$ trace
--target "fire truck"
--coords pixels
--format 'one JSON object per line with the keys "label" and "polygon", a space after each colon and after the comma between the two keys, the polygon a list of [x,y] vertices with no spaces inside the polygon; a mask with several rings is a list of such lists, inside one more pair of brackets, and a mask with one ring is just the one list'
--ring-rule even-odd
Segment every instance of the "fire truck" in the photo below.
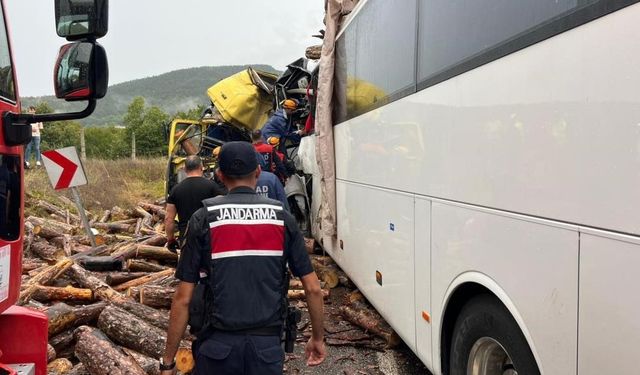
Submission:
{"label": "fire truck", "polygon": [[86,108],[79,112],[35,115],[22,113],[7,24],[10,18],[5,11],[4,3],[0,2],[0,211],[0,375],[44,375],[47,371],[47,318],[43,313],[16,305],[19,296],[21,280],[22,252],[24,229],[24,147],[31,140],[31,123],[77,119],[89,116],[96,107],[96,101],[106,94],[108,83],[108,68],[105,49],[95,41],[106,34],[108,29],[108,0],[55,0],[56,33],[70,42],[60,48],[54,71],[55,97],[69,101],[87,101]]}

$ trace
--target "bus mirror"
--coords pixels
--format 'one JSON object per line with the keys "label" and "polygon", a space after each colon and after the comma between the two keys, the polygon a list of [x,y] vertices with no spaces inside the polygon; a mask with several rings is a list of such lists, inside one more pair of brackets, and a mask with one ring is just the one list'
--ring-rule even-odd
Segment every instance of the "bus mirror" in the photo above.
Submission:
{"label": "bus mirror", "polygon": [[55,0],[55,7],[56,27],[58,36],[67,38],[70,41],[85,38],[99,38],[105,36],[108,30],[108,0]]}
{"label": "bus mirror", "polygon": [[77,42],[67,44],[61,47],[55,68],[54,75],[55,89],[56,97],[70,101],[97,99],[104,97],[107,91],[108,79],[108,70],[106,53],[103,47],[97,43],[85,42]]}

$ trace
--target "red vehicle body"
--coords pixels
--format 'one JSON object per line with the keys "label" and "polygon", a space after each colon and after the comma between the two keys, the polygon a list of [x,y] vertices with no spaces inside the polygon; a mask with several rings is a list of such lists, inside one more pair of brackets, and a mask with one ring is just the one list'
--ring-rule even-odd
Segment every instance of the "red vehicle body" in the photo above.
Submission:
{"label": "red vehicle body", "polygon": [[[0,374],[13,372],[6,364],[28,363],[35,365],[35,374],[46,374],[47,354],[47,318],[43,313],[14,305],[18,299],[20,290],[22,269],[22,250],[24,230],[24,194],[23,145],[8,146],[4,138],[4,133],[0,131],[0,168],[6,171],[4,175],[9,177],[9,182],[0,203],[0,215],[9,215],[9,219],[0,223]],[[8,33],[7,17],[4,4],[0,3],[2,7],[2,26],[4,30],[0,30],[0,50],[0,56],[4,53],[7,58],[0,68],[7,70],[6,62],[9,70],[2,79],[11,83],[2,83],[7,89],[12,86],[14,95],[0,95],[0,127],[5,126],[3,115],[8,112],[21,113],[20,101]],[[8,227],[14,227],[13,231]]]}

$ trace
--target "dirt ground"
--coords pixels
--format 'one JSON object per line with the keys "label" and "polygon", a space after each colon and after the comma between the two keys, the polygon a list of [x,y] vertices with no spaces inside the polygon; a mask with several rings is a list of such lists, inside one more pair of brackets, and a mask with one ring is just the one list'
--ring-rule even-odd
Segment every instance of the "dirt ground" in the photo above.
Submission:
{"label": "dirt ground", "polygon": [[[331,290],[330,298],[325,303],[325,332],[327,344],[327,357],[324,363],[316,367],[307,367],[304,358],[304,346],[310,334],[309,319],[304,302],[300,302],[298,307],[303,309],[303,316],[299,326],[298,339],[293,353],[287,355],[284,374],[335,375],[430,375],[430,373],[421,362],[406,345],[391,349],[385,349],[383,340],[366,333],[361,329],[343,320],[338,313],[344,295],[352,290],[340,286]],[[348,337],[357,339],[347,345],[330,345],[340,338]]]}

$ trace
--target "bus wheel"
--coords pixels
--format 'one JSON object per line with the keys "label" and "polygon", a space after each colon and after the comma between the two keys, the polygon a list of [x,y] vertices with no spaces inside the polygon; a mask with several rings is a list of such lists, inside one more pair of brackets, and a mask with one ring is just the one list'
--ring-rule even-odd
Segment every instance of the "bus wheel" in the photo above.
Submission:
{"label": "bus wheel", "polygon": [[473,298],[462,308],[454,327],[451,345],[450,365],[451,375],[540,375],[539,371],[532,353],[521,330],[504,305],[492,296],[486,295],[481,295]]}

